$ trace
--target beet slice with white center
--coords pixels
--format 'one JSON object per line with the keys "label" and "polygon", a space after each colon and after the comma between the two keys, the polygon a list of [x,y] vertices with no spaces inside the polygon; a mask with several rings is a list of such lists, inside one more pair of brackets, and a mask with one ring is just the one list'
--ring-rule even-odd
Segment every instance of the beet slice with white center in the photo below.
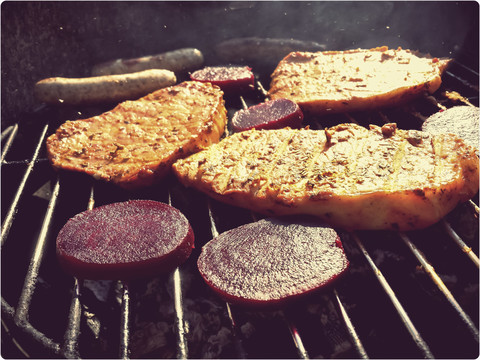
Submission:
{"label": "beet slice with white center", "polygon": [[229,230],[216,237],[203,246],[197,264],[201,275],[207,284],[220,296],[231,303],[249,306],[278,305],[307,294],[326,286],[346,272],[349,263],[338,235],[332,228],[315,222],[303,221],[281,218],[268,218]]}
{"label": "beet slice with white center", "polygon": [[190,76],[192,81],[209,82],[220,87],[226,94],[236,94],[248,91],[254,89],[254,75],[252,72],[250,67],[246,66],[211,66],[193,72]]}
{"label": "beet slice with white center", "polygon": [[78,278],[111,280],[115,279],[124,280],[135,278],[153,276],[170,271],[182,263],[190,256],[194,243],[194,236],[193,231],[187,219],[178,209],[160,202],[148,200],[133,200],[101,206],[78,214],[69,220],[59,232],[56,242],[57,257],[64,270]]}
{"label": "beet slice with white center", "polygon": [[237,111],[232,118],[232,127],[233,131],[238,132],[249,130],[254,128],[258,130],[263,129],[278,129],[286,127],[295,128],[300,128],[304,117],[300,107],[294,102],[284,98],[268,101]]}

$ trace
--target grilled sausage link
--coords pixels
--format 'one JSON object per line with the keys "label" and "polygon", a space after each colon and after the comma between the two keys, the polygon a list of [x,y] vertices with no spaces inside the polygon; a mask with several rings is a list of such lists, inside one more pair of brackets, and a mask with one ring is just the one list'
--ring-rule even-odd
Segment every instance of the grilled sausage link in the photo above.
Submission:
{"label": "grilled sausage link", "polygon": [[165,69],[175,72],[188,71],[200,68],[203,64],[204,60],[203,54],[200,50],[193,48],[184,48],[159,54],[130,59],[119,59],[95,65],[92,70],[92,75],[94,76],[131,73],[149,69]]}
{"label": "grilled sausage link", "polygon": [[244,38],[233,38],[222,42],[216,45],[215,49],[216,53],[222,61],[241,62],[255,62],[275,64],[291,52],[296,51],[321,51],[325,50],[326,46],[312,41],[307,41],[292,39],[270,38],[246,37]]}
{"label": "grilled sausage link", "polygon": [[34,92],[37,99],[48,104],[88,105],[101,103],[118,102],[131,99],[135,99],[162,88],[176,84],[176,76],[172,71],[156,69],[152,69],[130,74],[114,75],[110,75],[82,78],[69,78],[55,77],[41,80],[35,84]]}

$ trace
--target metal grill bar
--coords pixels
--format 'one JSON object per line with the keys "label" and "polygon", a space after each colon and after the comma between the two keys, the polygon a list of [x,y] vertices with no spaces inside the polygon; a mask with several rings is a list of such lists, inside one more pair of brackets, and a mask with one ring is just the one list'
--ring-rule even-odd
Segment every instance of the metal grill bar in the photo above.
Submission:
{"label": "metal grill bar", "polygon": [[10,134],[14,127],[14,125],[10,125],[1,132],[1,141],[3,142],[6,137]]}
{"label": "metal grill bar", "polygon": [[466,255],[470,258],[477,267],[478,269],[479,265],[479,259],[477,255],[473,252],[471,247],[467,246],[466,244],[461,238],[454,230],[448,222],[444,220],[441,220],[442,224],[445,230],[449,235]]}
{"label": "metal grill bar", "polygon": [[479,342],[479,333],[475,325],[468,315],[464,311],[455,299],[449,290],[441,279],[435,271],[434,268],[428,261],[419,249],[413,244],[405,233],[399,233],[400,237],[415,256],[422,266],[424,270],[431,278],[455,310],[459,316],[469,329],[469,330],[474,337],[477,342]]}
{"label": "metal grill bar", "polygon": [[[20,324],[16,325],[29,336],[39,343],[43,345],[47,349],[48,349],[57,355],[60,353],[60,345],[55,342],[51,339],[46,336],[35,328],[27,321],[24,321]],[[15,315],[15,309],[8,304],[2,297],[2,314],[6,315],[8,319],[14,319]]]}
{"label": "metal grill bar", "polygon": [[[447,70],[445,73],[446,74],[452,78],[459,82],[463,85],[466,86],[475,91],[479,91],[478,87],[472,84],[467,80],[463,78],[457,76],[451,72]],[[470,69],[470,71],[471,71],[476,74],[477,78],[479,74]]]}
{"label": "metal grill bar", "polygon": [[341,314],[348,332],[353,343],[358,353],[362,359],[368,359],[369,357],[363,346],[363,345],[344,307],[339,297],[338,293],[336,289],[334,289],[334,295]]}
{"label": "metal grill bar", "polygon": [[455,59],[455,64],[459,66],[463,69],[471,73],[476,78],[480,77],[479,76],[479,73],[473,69],[467,66],[456,60]]}
{"label": "metal grill bar", "polygon": [[[65,335],[64,344],[64,353],[67,358],[76,358],[80,357],[78,347],[78,341],[80,334],[81,310],[81,286],[83,285],[75,276],[74,280],[74,284],[72,300],[69,313],[69,320],[67,328]],[[94,196],[94,186],[92,186],[90,190],[90,194],[87,206],[87,210],[90,210],[94,208],[95,201]]]}
{"label": "metal grill bar", "polygon": [[259,81],[255,82],[257,83],[257,87],[260,92],[261,92],[263,96],[266,96],[267,94],[267,92],[263,86],[263,84]]}
{"label": "metal grill bar", "polygon": [[130,342],[129,340],[130,336],[129,320],[130,314],[130,297],[128,283],[123,280],[122,285],[123,294],[122,292],[122,300],[120,326],[120,358],[124,359],[128,359],[130,356],[130,350],[129,346]]}
{"label": "metal grill bar", "polygon": [[17,122],[16,124],[11,126],[2,132],[2,142],[4,138],[10,134],[8,138],[8,139],[3,147],[0,164],[1,166],[4,162],[4,160],[13,143],[14,140],[18,132],[18,131],[19,126]]}
{"label": "metal grill bar", "polygon": [[302,338],[301,337],[296,327],[292,321],[288,320],[287,321],[288,327],[289,329],[295,344],[299,358],[304,359],[309,359],[309,357],[308,353],[303,344]]}
{"label": "metal grill bar", "polygon": [[[185,324],[183,308],[183,299],[182,292],[180,271],[178,267],[173,271],[172,275],[174,290],[173,292],[174,296],[175,322],[177,333],[177,359],[188,359],[188,347],[187,343],[186,338],[187,329],[185,328]],[[170,191],[168,193],[168,204],[172,207],[172,199]]]}
{"label": "metal grill bar", "polygon": [[218,237],[219,233],[216,226],[215,221],[213,214],[211,203],[212,202],[208,199],[207,198],[207,203],[209,215],[209,217],[211,225],[211,230],[212,238]]}
{"label": "metal grill bar", "polygon": [[478,206],[471,200],[469,200],[468,203],[473,209],[476,213],[478,215],[480,210]]}
{"label": "metal grill bar", "polygon": [[36,147],[33,155],[24,174],[14,198],[7,214],[3,222],[1,232],[1,245],[3,245],[5,240],[8,235],[10,229],[15,215],[17,211],[19,202],[27,181],[33,170],[35,163],[37,159],[45,137],[47,133],[49,125],[47,123],[43,129],[40,136]]}
{"label": "metal grill bar", "polygon": [[405,310],[397,298],[393,290],[390,286],[387,281],[370,256],[359,238],[355,233],[351,233],[353,238],[363,254],[375,275],[377,279],[380,283],[385,292],[388,296],[396,309],[412,338],[425,357],[426,358],[433,358],[433,355],[430,350],[428,346],[419,333]]}
{"label": "metal grill bar", "polygon": [[[15,345],[22,354],[24,358],[29,358],[30,356],[28,353],[13,336],[11,333],[10,329],[7,326],[3,318],[2,317],[1,325],[2,323],[3,334],[7,334],[11,339],[12,343],[15,344]],[[2,310],[3,312],[3,308],[2,306]],[[13,308],[12,311],[13,313]]]}
{"label": "metal grill bar", "polygon": [[67,330],[66,330],[64,339],[63,352],[66,358],[79,358],[78,340],[80,333],[81,309],[81,305],[80,300],[81,292],[80,287],[81,285],[77,278],[74,278],[74,286],[72,299],[69,313]]}
{"label": "metal grill bar", "polygon": [[[30,262],[18,304],[16,309],[12,308],[2,297],[2,311],[6,312],[14,321],[16,325],[36,340],[47,348],[51,349],[54,353],[58,354],[60,350],[60,345],[56,343],[39,331],[28,322],[28,314],[32,297],[37,283],[38,273],[44,254],[47,236],[51,221],[58,197],[60,188],[58,179],[55,185],[49,202],[40,233],[37,240],[33,255]],[[38,155],[38,145],[36,153]],[[22,190],[23,193],[23,185]]]}
{"label": "metal grill bar", "polygon": [[182,303],[181,277],[179,268],[176,268],[172,274],[173,278],[174,290],[174,301],[176,318],[175,322],[177,327],[177,334],[178,338],[177,345],[177,359],[188,359],[188,348],[185,336],[187,332],[185,328],[185,323]]}
{"label": "metal grill bar", "polygon": [[27,319],[28,313],[32,296],[36,286],[38,275],[38,271],[42,261],[46,244],[47,235],[50,225],[55,207],[57,202],[60,186],[59,180],[57,180],[52,193],[44,220],[29,267],[25,280],[23,288],[17,308],[15,318],[16,323],[24,323]]}
{"label": "metal grill bar", "polygon": [[230,304],[227,302],[225,302],[227,312],[231,325],[232,332],[234,345],[239,358],[243,359],[247,358],[246,353],[241,342],[241,341],[238,336],[238,332],[236,323]]}

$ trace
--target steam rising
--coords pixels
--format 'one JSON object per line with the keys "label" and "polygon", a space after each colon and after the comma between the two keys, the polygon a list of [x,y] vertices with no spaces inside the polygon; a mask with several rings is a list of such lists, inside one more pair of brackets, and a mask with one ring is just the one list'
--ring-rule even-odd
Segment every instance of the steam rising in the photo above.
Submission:
{"label": "steam rising", "polygon": [[293,38],[318,42],[326,45],[328,49],[335,50],[363,47],[374,47],[384,45],[391,47],[403,47],[430,53],[435,56],[451,56],[462,46],[471,25],[472,15],[457,3],[447,2],[334,2],[277,2],[253,3],[247,8],[231,5],[225,8],[223,12],[230,26],[221,27],[217,21],[213,26],[220,31],[223,38],[246,36],[252,36],[280,38]]}
{"label": "steam rising", "polygon": [[293,39],[312,41],[325,45],[328,50],[342,50],[361,47],[374,47],[383,45],[408,48],[440,57],[455,57],[461,53],[469,65],[478,68],[478,3],[474,1],[459,2],[447,1],[370,1],[310,1],[298,1],[224,2],[220,1],[192,2],[171,1],[147,2],[112,2],[6,2],[2,4],[2,49],[6,55],[2,60],[2,119],[13,119],[36,104],[31,90],[36,81],[53,76],[80,77],[89,75],[94,64],[121,58],[134,58],[187,47],[197,48],[203,52],[207,64],[218,62],[214,49],[215,45],[230,38],[255,37]]}

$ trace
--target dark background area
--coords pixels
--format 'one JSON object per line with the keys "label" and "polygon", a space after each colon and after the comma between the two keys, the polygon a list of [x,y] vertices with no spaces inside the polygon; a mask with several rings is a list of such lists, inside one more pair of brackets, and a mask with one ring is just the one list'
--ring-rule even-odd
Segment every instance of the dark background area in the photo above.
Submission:
{"label": "dark background area", "polygon": [[437,57],[446,56],[458,58],[469,66],[478,69],[478,3],[474,1],[462,2],[437,1],[417,2],[355,2],[341,1],[323,2],[311,1],[289,2],[277,1],[255,2],[98,2],[94,1],[76,2],[26,2],[6,1],[1,4],[1,83],[2,88],[1,105],[2,127],[20,119],[39,105],[34,99],[33,88],[36,81],[50,77],[89,77],[92,66],[100,62],[121,58],[129,58],[155,54],[184,47],[196,47],[204,53],[207,64],[215,63],[214,45],[229,38],[253,36],[311,40],[326,45],[327,50],[337,50],[385,45],[392,47],[400,46],[427,53]]}

